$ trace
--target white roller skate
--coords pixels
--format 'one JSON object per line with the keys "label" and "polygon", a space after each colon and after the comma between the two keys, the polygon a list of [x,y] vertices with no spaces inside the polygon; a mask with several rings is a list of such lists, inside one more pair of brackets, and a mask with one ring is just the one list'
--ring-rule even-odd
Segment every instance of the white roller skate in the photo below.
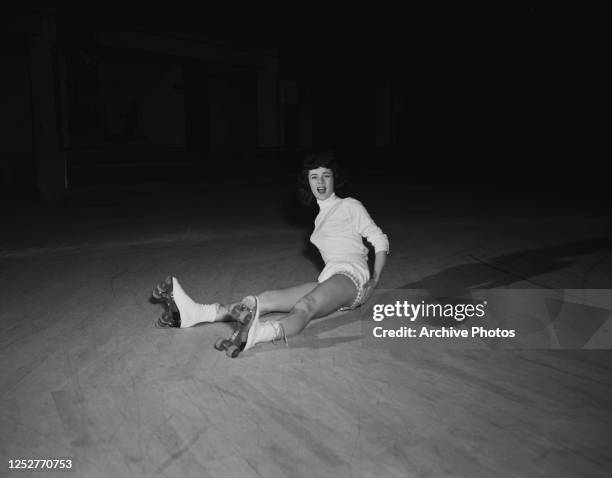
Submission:
{"label": "white roller skate", "polygon": [[[229,339],[219,338],[214,345],[217,350],[225,350],[227,355],[232,358],[236,358],[244,351],[248,350],[258,343],[274,341],[281,339],[287,340],[281,323],[274,321],[260,322],[260,311],[258,298],[254,296],[249,296],[232,308],[230,313],[241,325],[234,332]],[[252,307],[247,306],[252,303]]]}
{"label": "white roller skate", "polygon": [[175,277],[168,276],[165,280],[157,284],[152,294],[155,299],[163,302],[165,306],[165,310],[161,317],[158,318],[155,324],[157,328],[187,328],[203,322],[214,322],[219,312],[219,304],[199,304],[192,300],[184,291]]}

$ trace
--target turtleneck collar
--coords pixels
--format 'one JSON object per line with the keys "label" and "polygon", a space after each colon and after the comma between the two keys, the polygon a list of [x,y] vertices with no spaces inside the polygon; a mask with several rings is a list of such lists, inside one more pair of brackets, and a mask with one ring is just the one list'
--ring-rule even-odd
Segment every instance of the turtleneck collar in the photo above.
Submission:
{"label": "turtleneck collar", "polygon": [[333,204],[339,200],[339,198],[335,195],[334,191],[327,199],[323,200],[318,200],[317,198],[317,202],[321,210],[323,210],[329,207]]}

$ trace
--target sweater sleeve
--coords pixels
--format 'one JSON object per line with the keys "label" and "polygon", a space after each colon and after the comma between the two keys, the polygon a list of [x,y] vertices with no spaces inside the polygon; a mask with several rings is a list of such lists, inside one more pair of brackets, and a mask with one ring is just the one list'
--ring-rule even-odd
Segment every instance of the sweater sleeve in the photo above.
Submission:
{"label": "sweater sleeve", "polygon": [[350,212],[353,222],[357,232],[371,243],[375,250],[375,252],[386,251],[388,254],[390,249],[388,237],[374,222],[360,201],[350,198],[346,198],[349,200]]}

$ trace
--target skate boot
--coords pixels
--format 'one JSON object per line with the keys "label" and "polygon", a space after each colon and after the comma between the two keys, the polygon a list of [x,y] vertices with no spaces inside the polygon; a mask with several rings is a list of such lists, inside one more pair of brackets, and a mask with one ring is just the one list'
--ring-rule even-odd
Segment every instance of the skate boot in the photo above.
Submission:
{"label": "skate boot", "polygon": [[234,332],[229,339],[219,338],[214,345],[217,350],[225,350],[227,355],[232,358],[238,357],[241,352],[248,350],[258,343],[271,341],[273,342],[282,338],[287,342],[282,324],[276,321],[261,322],[259,318],[260,312],[259,305],[259,301],[257,297],[249,296],[249,298],[254,299],[254,307],[250,308],[245,303],[245,299],[232,309],[232,315],[241,325]]}
{"label": "skate boot", "polygon": [[155,324],[157,328],[167,328],[171,327],[180,328],[187,328],[203,322],[214,322],[217,316],[219,309],[219,303],[209,304],[199,304],[193,301],[184,291],[175,277],[168,276],[165,280],[157,284],[151,295],[156,299],[164,303],[165,310],[161,317],[157,320]]}

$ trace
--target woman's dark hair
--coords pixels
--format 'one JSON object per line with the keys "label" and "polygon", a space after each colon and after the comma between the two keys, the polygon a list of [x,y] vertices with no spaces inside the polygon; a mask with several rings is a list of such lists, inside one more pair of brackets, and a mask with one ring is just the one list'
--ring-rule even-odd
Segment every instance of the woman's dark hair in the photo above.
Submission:
{"label": "woman's dark hair", "polygon": [[298,189],[300,201],[303,205],[308,206],[313,205],[315,200],[310,187],[308,177],[309,171],[321,167],[327,168],[332,170],[334,178],[334,191],[340,191],[347,183],[344,173],[339,167],[333,151],[327,149],[325,150],[311,151],[306,154],[302,167],[300,171],[298,181],[299,185]]}

